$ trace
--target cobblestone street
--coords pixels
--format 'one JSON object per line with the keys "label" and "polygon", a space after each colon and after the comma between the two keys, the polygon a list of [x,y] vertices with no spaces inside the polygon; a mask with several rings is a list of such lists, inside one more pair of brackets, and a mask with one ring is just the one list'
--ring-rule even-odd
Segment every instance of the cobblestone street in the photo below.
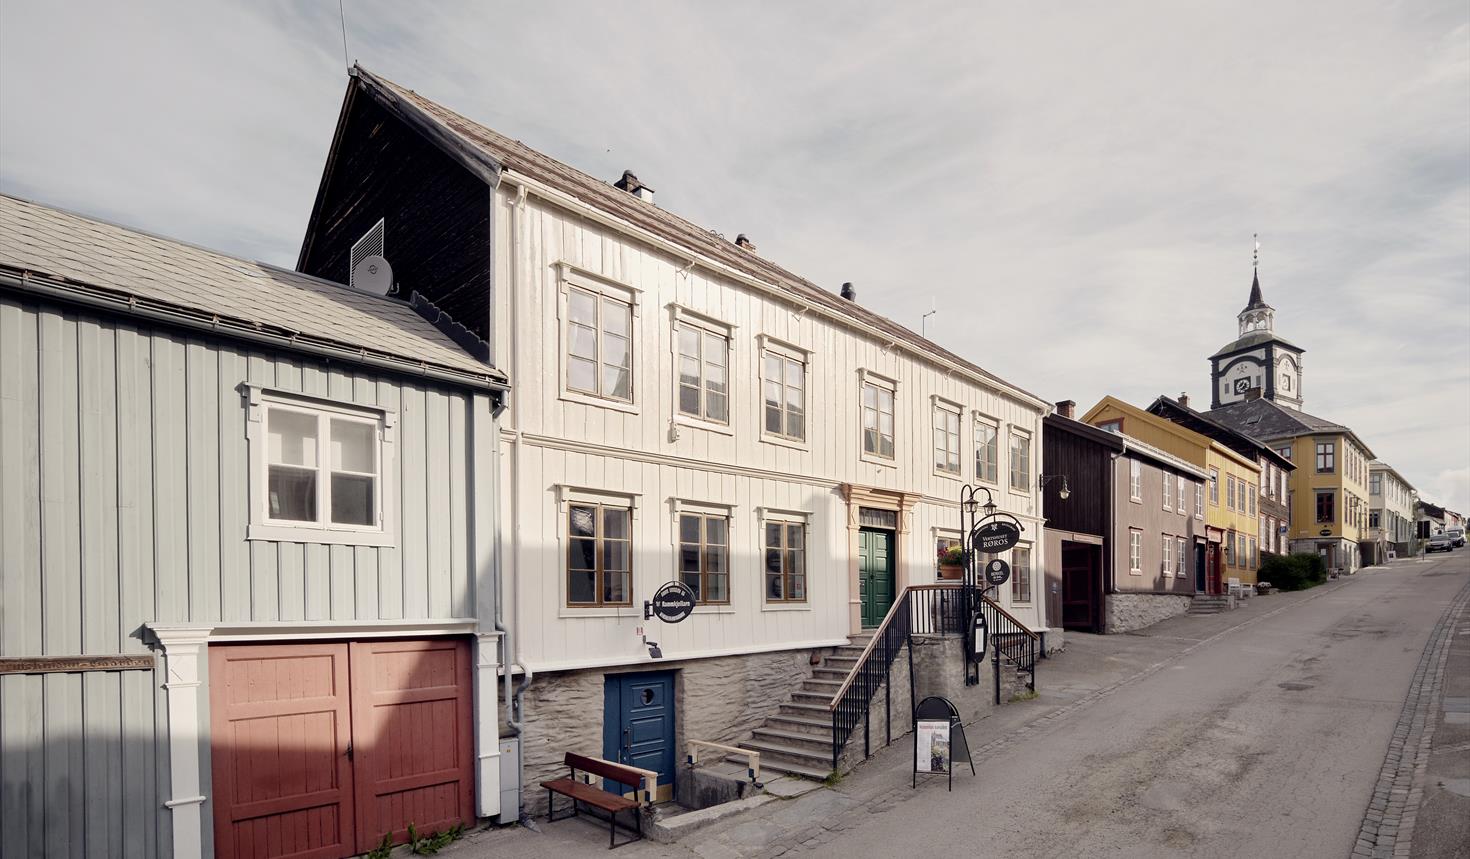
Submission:
{"label": "cobblestone street", "polygon": [[[1470,555],[1457,553],[1427,562],[1407,561],[1369,570],[1309,591],[1256,598],[1223,615],[1178,617],[1128,636],[1071,636],[1066,651],[1041,665],[1039,698],[1000,708],[997,714],[967,727],[979,776],[956,774],[953,794],[937,778],[911,790],[907,739],[882,751],[834,787],[766,806],[667,846],[645,842],[621,849],[620,855],[730,857],[800,854],[819,856],[903,855],[919,847],[944,852],[986,844],[985,854],[1027,856],[1171,855],[1242,856],[1387,856],[1423,856],[1464,855],[1462,786],[1467,758],[1458,696],[1443,697],[1456,616],[1464,628]],[[596,855],[605,848],[601,830],[583,820],[542,825],[540,834],[517,828],[480,833],[447,854],[456,857]]]}

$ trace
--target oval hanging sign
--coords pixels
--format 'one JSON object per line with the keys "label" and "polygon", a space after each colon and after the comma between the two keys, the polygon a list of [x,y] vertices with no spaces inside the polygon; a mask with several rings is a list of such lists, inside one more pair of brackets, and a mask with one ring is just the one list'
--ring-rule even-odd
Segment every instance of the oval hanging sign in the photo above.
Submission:
{"label": "oval hanging sign", "polygon": [[694,592],[690,587],[679,581],[671,581],[661,586],[655,594],[652,600],[646,603],[645,618],[654,617],[666,623],[679,623],[691,615],[696,600]]}
{"label": "oval hanging sign", "polygon": [[1020,539],[1020,528],[1013,523],[1001,520],[991,520],[978,526],[972,534],[971,544],[973,549],[982,553],[999,553],[1014,547]]}
{"label": "oval hanging sign", "polygon": [[1011,569],[1008,563],[1000,559],[994,559],[986,564],[984,574],[988,584],[994,586],[1003,585],[1010,577]]}

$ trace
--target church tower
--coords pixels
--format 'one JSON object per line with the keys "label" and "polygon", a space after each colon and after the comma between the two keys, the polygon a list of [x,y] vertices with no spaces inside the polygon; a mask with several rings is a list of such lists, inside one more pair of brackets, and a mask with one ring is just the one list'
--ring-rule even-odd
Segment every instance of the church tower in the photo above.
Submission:
{"label": "church tower", "polygon": [[1302,409],[1302,349],[1280,337],[1274,332],[1274,309],[1264,301],[1259,276],[1258,242],[1253,267],[1253,280],[1247,305],[1238,315],[1238,337],[1211,356],[1212,388],[1212,408],[1247,399],[1263,398],[1294,409]]}

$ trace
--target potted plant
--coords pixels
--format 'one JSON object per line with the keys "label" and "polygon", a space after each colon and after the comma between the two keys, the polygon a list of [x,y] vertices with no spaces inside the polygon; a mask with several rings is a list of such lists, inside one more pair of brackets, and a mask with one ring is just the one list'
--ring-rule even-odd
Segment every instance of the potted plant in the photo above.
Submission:
{"label": "potted plant", "polygon": [[966,552],[961,546],[955,545],[940,550],[938,554],[939,575],[940,579],[951,580],[957,580],[962,578],[966,559]]}

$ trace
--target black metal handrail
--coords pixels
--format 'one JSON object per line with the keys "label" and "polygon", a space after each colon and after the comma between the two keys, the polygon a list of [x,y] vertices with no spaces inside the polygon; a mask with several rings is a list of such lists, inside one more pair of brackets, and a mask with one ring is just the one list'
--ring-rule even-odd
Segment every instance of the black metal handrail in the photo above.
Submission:
{"label": "black metal handrail", "polygon": [[1035,670],[1039,652],[1040,636],[1029,629],[992,599],[980,594],[980,609],[985,616],[992,653],[994,684],[994,703],[1001,704],[1000,680],[1002,659],[1014,666],[1016,671],[1028,674],[1027,688],[1032,691],[1036,690]]}
{"label": "black metal handrail", "polygon": [[[871,639],[829,704],[832,717],[832,767],[837,770],[841,752],[860,720],[864,727],[864,756],[871,754],[870,705],[873,697],[889,678],[892,662],[912,634],[961,633],[965,628],[961,591],[959,584],[929,584],[907,586],[890,608]],[[885,709],[886,743],[892,740],[892,692],[890,683]]]}

